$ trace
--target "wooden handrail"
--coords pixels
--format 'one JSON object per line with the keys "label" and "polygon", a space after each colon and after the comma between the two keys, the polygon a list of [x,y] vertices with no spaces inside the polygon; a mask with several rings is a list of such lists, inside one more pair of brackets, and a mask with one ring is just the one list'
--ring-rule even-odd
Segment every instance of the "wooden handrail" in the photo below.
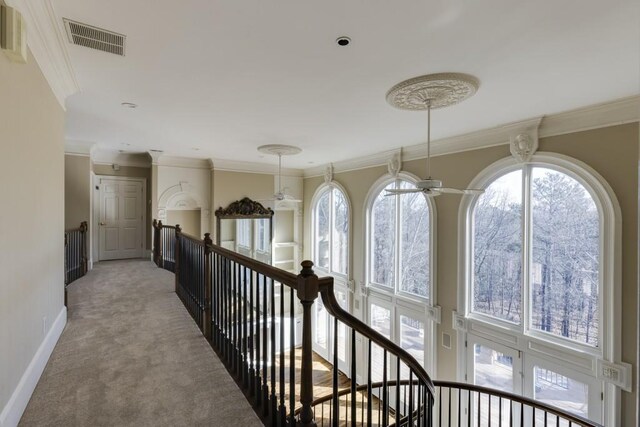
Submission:
{"label": "wooden handrail", "polygon": [[218,254],[226,258],[243,265],[258,273],[268,276],[276,281],[296,290],[297,290],[297,284],[298,276],[294,274],[272,266],[263,262],[256,260],[214,244],[212,244],[210,248],[211,252]]}
{"label": "wooden handrail", "polygon": [[462,383],[450,381],[438,381],[435,382],[436,387],[466,390],[470,392],[474,392],[481,393],[506,399],[544,411],[563,418],[570,422],[577,423],[582,426],[589,427],[602,427],[602,425],[589,420],[580,416],[567,412],[563,411],[558,408],[533,399],[492,388],[466,383]]}
{"label": "wooden handrail", "polygon": [[381,347],[402,360],[430,390],[432,395],[435,391],[434,384],[427,372],[407,351],[348,312],[342,308],[335,297],[333,278],[322,278],[319,283],[322,300],[328,312],[343,323],[355,330]]}

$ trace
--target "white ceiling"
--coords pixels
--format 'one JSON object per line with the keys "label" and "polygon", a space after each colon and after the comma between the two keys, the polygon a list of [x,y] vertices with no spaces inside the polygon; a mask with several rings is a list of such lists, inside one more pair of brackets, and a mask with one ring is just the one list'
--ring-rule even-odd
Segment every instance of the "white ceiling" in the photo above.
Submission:
{"label": "white ceiling", "polygon": [[[465,72],[480,79],[479,93],[462,104],[433,112],[433,137],[437,139],[628,96],[640,93],[638,77],[640,66],[639,2],[635,0],[543,0],[539,1],[489,0],[482,1],[460,0],[326,0],[319,2],[292,0],[195,1],[54,0],[54,6],[60,20],[64,17],[127,35],[126,58],[68,44],[69,55],[82,92],[67,99],[68,115],[66,134],[69,140],[93,142],[105,147],[135,151],[159,149],[173,155],[273,163],[256,150],[259,145],[277,143],[298,145],[304,152],[285,160],[286,166],[302,168],[425,142],[425,114],[397,110],[385,103],[386,90],[403,79],[434,72]],[[339,47],[334,39],[347,34],[353,41],[348,47]],[[133,102],[140,106],[134,110],[123,108],[121,102]]]}

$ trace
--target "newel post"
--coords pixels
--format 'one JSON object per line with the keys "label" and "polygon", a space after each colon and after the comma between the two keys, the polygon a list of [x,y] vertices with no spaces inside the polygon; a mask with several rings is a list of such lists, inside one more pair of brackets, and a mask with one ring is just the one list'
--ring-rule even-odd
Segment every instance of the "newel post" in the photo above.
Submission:
{"label": "newel post", "polygon": [[205,233],[203,243],[204,241],[204,300],[205,304],[203,320],[204,323],[202,328],[205,338],[210,341],[212,340],[212,285],[211,272],[212,274],[211,257],[212,247],[213,243],[209,233]]}
{"label": "newel post", "polygon": [[80,226],[81,238],[81,254],[82,272],[84,276],[87,273],[88,269],[87,245],[87,237],[88,225],[86,221],[82,221]]}
{"label": "newel post", "polygon": [[163,237],[167,237],[163,233],[163,224],[161,220],[158,220],[158,259],[157,263],[158,267],[163,268],[164,268],[164,254],[163,250],[166,244],[167,243],[163,242]]}
{"label": "newel post", "polygon": [[318,279],[313,270],[313,261],[306,260],[301,263],[303,268],[298,276],[297,283],[297,295],[303,307],[303,316],[301,377],[300,400],[302,407],[300,411],[300,418],[298,422],[298,427],[315,427],[316,423],[313,417],[313,411],[311,405],[313,401],[313,361],[311,311],[313,303],[317,299],[319,290]]}
{"label": "newel post", "polygon": [[175,286],[175,290],[179,295],[178,289],[180,282],[180,240],[181,228],[177,223],[175,226],[175,245],[174,264]]}
{"label": "newel post", "polygon": [[158,267],[159,265],[159,253],[160,229],[158,226],[158,222],[155,218],[152,223],[153,231],[153,261]]}

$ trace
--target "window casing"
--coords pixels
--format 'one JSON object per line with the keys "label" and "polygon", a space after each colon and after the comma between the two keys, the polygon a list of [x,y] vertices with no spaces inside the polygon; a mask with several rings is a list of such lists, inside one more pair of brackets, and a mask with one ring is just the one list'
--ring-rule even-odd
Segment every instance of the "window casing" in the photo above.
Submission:
{"label": "window casing", "polygon": [[[490,189],[493,184],[514,189],[507,198],[519,208],[520,213],[509,219],[502,236],[505,243],[490,255],[498,273],[492,282],[509,281],[515,285],[498,289],[519,302],[519,306],[505,311],[507,297],[494,299],[501,307],[491,310],[476,297],[483,292],[475,248],[482,245],[482,236],[477,236],[477,226],[486,226],[477,211],[488,191],[483,196],[463,196],[460,209],[460,271],[458,313],[454,315],[458,337],[459,380],[474,382],[477,375],[474,359],[474,351],[480,342],[484,352],[511,357],[516,392],[532,398],[544,399],[544,374],[551,378],[559,378],[571,387],[582,387],[585,391],[583,410],[595,421],[611,425],[618,425],[620,388],[603,376],[602,364],[613,363],[619,368],[626,369],[620,364],[620,306],[619,291],[620,269],[620,209],[612,189],[596,171],[578,160],[554,153],[536,153],[529,163],[523,164],[512,158],[503,159],[490,166],[470,183],[470,187]],[[555,307],[545,313],[551,314],[551,321],[543,325],[541,290],[545,274],[548,286],[550,278],[562,284],[575,283],[570,304],[583,308],[579,313],[592,313],[598,320],[593,319],[588,334],[584,315],[582,327],[576,327],[580,316],[566,316]],[[563,263],[545,264],[546,240],[556,243],[555,249],[573,250],[577,275]],[[540,181],[550,177],[557,181],[555,190],[569,193],[574,203],[543,200],[547,195]],[[544,208],[557,208],[555,215],[544,215]],[[566,319],[573,321],[572,331],[566,331]],[[580,246],[566,244],[577,240],[581,241]],[[579,214],[569,215],[571,205]],[[565,300],[561,294],[553,296],[558,301]],[[585,309],[589,302],[598,308]],[[590,257],[579,256],[589,252]]]}

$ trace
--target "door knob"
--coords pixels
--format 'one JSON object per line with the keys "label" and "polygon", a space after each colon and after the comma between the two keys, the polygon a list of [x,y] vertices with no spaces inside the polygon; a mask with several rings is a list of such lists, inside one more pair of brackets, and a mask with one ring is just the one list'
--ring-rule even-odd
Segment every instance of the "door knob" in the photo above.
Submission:
{"label": "door knob", "polygon": [[104,226],[107,224],[104,222],[100,222],[99,225]]}

